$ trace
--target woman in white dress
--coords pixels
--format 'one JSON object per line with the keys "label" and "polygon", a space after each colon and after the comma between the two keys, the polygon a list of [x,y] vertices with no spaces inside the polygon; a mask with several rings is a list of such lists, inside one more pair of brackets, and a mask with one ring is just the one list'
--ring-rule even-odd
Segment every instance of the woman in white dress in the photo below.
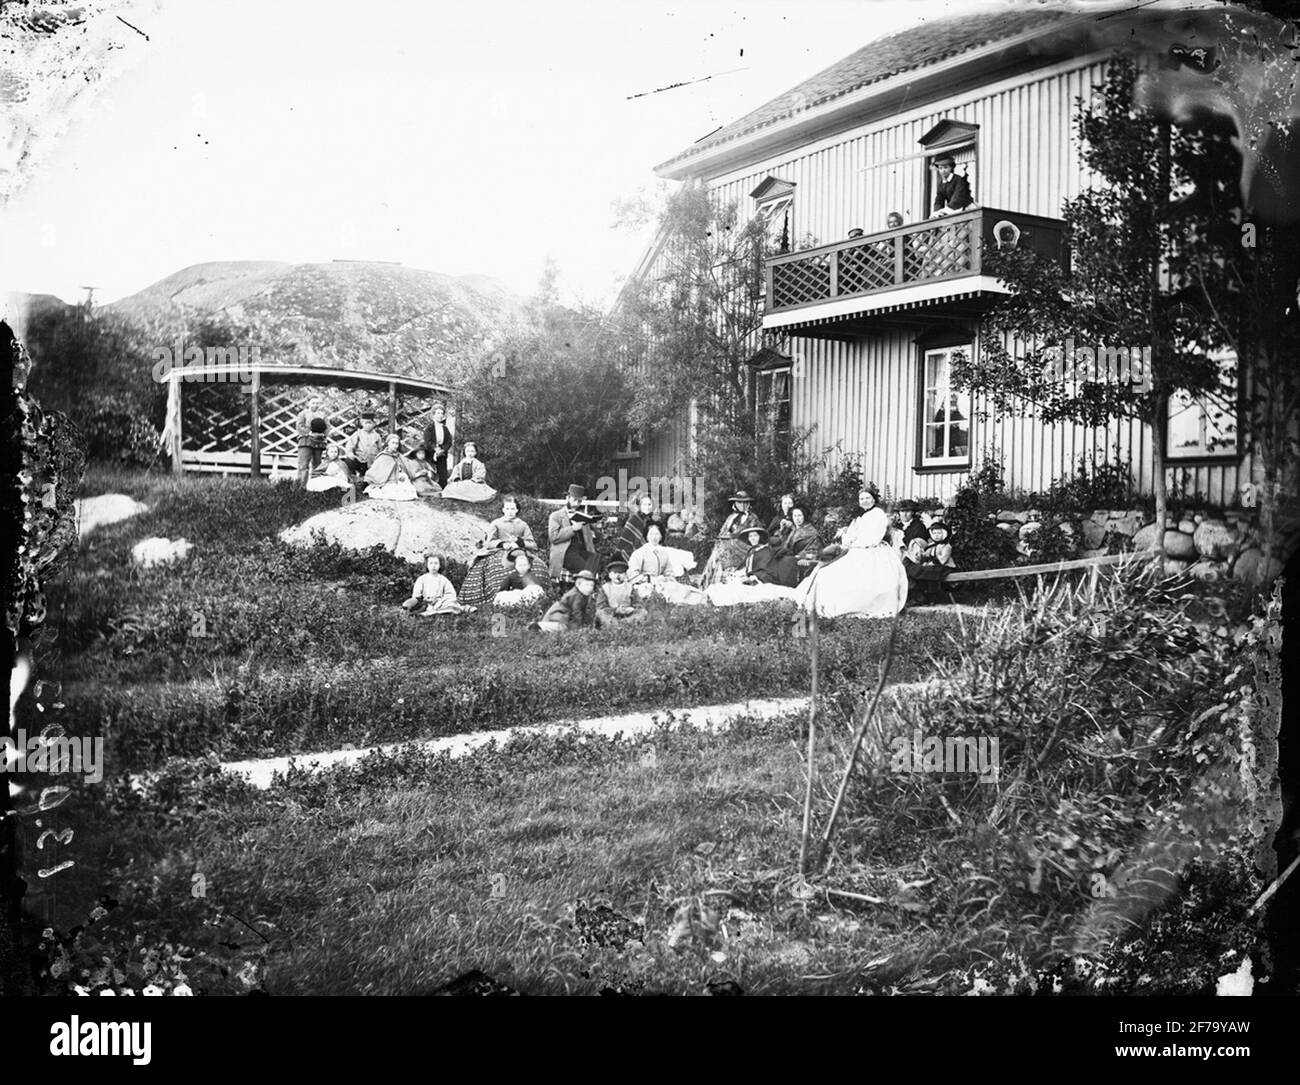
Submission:
{"label": "woman in white dress", "polygon": [[633,551],[627,563],[628,578],[636,598],[647,599],[655,595],[674,605],[697,605],[707,602],[704,593],[683,580],[696,564],[696,557],[688,550],[663,546],[663,531],[657,522],[651,522],[645,531],[645,543]]}
{"label": "woman in white dress", "polygon": [[877,493],[870,487],[859,493],[859,504],[863,511],[843,532],[841,556],[816,568],[797,590],[796,601],[801,608],[811,611],[815,599],[818,614],[827,617],[850,615],[866,617],[892,617],[902,609],[907,599],[908,579],[899,554],[891,544],[889,518],[879,506]]}

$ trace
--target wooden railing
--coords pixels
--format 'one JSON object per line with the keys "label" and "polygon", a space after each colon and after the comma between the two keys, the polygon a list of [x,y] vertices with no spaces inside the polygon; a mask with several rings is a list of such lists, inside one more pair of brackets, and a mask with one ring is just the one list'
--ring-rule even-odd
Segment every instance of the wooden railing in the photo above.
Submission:
{"label": "wooden railing", "polygon": [[820,304],[836,299],[874,294],[920,284],[980,276],[983,244],[996,244],[993,227],[1006,220],[1021,230],[1017,244],[1063,260],[1063,221],[987,208],[976,209],[792,253],[770,257],[766,262],[766,311],[770,313]]}

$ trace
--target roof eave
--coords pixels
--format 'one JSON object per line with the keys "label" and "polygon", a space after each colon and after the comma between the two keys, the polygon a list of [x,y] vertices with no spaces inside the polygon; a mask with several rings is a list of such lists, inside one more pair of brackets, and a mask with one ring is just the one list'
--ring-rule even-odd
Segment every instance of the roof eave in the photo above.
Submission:
{"label": "roof eave", "polygon": [[[865,106],[885,107],[892,95],[915,106],[938,84],[951,84],[953,73],[986,64],[996,56],[1008,63],[1029,55],[1028,45],[1056,36],[1096,17],[1091,13],[1034,28],[990,43],[924,67],[901,72],[778,121],[762,126],[694,154],[689,150],[654,167],[655,175],[674,181],[716,173],[741,162],[808,141],[811,134],[827,134],[850,115],[861,112]],[[1044,56],[1044,65],[1053,62]]]}

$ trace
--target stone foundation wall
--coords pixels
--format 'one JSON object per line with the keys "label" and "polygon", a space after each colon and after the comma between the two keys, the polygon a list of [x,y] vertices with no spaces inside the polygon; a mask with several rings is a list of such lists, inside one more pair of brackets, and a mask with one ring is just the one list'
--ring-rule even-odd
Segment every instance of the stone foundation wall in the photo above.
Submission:
{"label": "stone foundation wall", "polygon": [[[1187,572],[1207,582],[1231,577],[1243,581],[1271,580],[1282,572],[1277,559],[1264,557],[1256,508],[1236,508],[1220,511],[1189,512],[1179,516],[1167,516],[1163,530],[1167,573]],[[1071,544],[1065,548],[1075,557],[1096,557],[1112,552],[1112,547],[1141,551],[1153,549],[1157,526],[1145,511],[1134,509],[1098,509],[1085,516],[1055,516],[1032,510],[1005,510],[989,514],[999,528],[1015,535],[1019,552],[1027,556],[1039,548],[1032,545],[1037,532],[1055,530],[1069,537]],[[948,510],[921,514],[925,523],[948,516]]]}

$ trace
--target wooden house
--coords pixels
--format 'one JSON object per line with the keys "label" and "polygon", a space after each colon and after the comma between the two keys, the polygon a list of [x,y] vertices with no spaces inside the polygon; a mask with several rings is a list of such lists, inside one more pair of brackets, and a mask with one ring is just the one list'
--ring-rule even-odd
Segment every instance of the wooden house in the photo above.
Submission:
{"label": "wooden house", "polygon": [[[981,271],[981,243],[1001,238],[1060,252],[1062,203],[1091,184],[1073,132],[1078,103],[1102,84],[1107,63],[1132,21],[1173,18],[1172,8],[1088,10],[1026,7],[933,21],[869,44],[688,148],[655,169],[659,177],[706,186],[718,200],[737,204],[744,217],[761,216],[767,236],[764,344],[755,344],[756,404],[767,416],[772,441],[812,426],[811,449],[832,449],[829,470],[842,455],[860,457],[866,476],[898,497],[947,498],[990,450],[1001,459],[1009,488],[1040,492],[1083,462],[1127,459],[1139,489],[1151,490],[1152,456],[1147,428],[1127,420],[1096,429],[993,414],[948,381],[954,351],[979,352],[979,316],[1005,287]],[[1251,463],[1237,435],[1237,396],[1231,402],[1173,401],[1167,453],[1170,489],[1229,505],[1250,480]],[[694,413],[669,432],[647,435],[621,452],[619,464],[644,477],[686,473]],[[933,220],[937,158],[951,156],[974,197],[969,209]],[[635,275],[653,275],[659,255],[652,246]]]}

